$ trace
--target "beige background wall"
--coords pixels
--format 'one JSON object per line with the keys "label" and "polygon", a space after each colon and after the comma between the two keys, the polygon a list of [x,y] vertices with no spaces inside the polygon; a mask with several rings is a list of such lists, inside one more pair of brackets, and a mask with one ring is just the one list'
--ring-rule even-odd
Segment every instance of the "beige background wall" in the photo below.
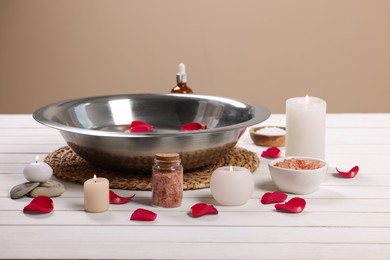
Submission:
{"label": "beige background wall", "polygon": [[41,106],[60,100],[96,95],[116,94],[120,93],[167,92],[174,86],[178,62],[184,62],[187,66],[190,86],[199,94],[217,95],[231,97],[268,106],[273,113],[283,113],[286,98],[308,94],[320,97],[328,101],[328,112],[390,112],[390,1],[385,0],[285,1],[216,0],[172,1],[149,0],[129,1],[28,1],[0,0],[0,113],[31,113]]}

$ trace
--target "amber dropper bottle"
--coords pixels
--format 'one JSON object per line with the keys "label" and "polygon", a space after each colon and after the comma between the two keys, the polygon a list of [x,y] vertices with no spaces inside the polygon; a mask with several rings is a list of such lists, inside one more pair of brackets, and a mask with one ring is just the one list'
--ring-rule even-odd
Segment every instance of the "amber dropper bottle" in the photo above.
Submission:
{"label": "amber dropper bottle", "polygon": [[180,63],[179,66],[179,70],[176,76],[177,85],[171,90],[171,93],[180,93],[189,94],[193,93],[192,89],[191,88],[187,86],[187,75],[185,69],[185,65],[184,63]]}

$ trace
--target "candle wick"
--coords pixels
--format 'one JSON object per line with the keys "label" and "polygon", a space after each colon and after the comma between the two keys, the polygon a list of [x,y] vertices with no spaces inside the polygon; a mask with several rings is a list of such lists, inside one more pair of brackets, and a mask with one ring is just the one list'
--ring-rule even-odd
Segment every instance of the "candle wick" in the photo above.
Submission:
{"label": "candle wick", "polygon": [[310,102],[308,94],[306,94],[304,102],[304,104],[306,108],[310,106],[309,105]]}

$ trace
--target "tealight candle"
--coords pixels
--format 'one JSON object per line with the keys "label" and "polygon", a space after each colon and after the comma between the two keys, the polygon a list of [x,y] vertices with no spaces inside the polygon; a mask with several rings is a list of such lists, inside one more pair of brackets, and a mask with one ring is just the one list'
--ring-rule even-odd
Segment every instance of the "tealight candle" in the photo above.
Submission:
{"label": "tealight candle", "polygon": [[23,169],[23,173],[25,178],[29,181],[32,182],[44,182],[48,180],[49,180],[53,173],[52,169],[47,163],[43,162],[39,162],[39,156],[36,156],[35,161],[35,162],[28,165]]}
{"label": "tealight candle", "polygon": [[97,178],[95,174],[94,177],[84,182],[84,205],[85,211],[95,213],[107,211],[109,207],[109,181],[105,178]]}
{"label": "tealight candle", "polygon": [[326,103],[324,100],[314,97],[305,97],[290,98],[286,102],[286,156],[299,156],[312,157],[322,159],[325,157],[325,141],[326,119]]}
{"label": "tealight candle", "polygon": [[249,170],[243,167],[233,166],[226,166],[216,169],[213,173],[210,182],[210,187],[212,195],[217,202],[223,205],[230,206],[236,206],[245,204],[251,196],[254,190],[254,182],[253,177]]}

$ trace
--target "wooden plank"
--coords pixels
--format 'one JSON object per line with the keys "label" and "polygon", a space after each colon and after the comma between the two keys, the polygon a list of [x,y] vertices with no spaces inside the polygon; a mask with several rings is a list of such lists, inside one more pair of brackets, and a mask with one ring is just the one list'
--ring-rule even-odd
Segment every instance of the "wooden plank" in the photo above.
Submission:
{"label": "wooden plank", "polygon": [[[212,227],[190,227],[178,226],[176,232],[169,232],[173,227],[159,226],[151,226],[146,224],[139,226],[112,226],[110,227],[104,226],[99,227],[93,226],[78,227],[86,234],[99,232],[106,233],[106,237],[113,240],[107,242],[119,241],[131,243],[143,242],[158,243],[164,237],[165,242],[200,243],[302,243],[347,243],[353,238],[357,238],[355,243],[363,244],[390,244],[389,230],[377,228],[356,228],[338,227],[334,228],[330,227],[312,227],[308,228],[292,227],[275,228],[273,227],[244,227],[240,228]],[[64,236],[71,236],[69,229],[75,228],[72,226],[59,226],[58,229]],[[23,227],[4,228],[9,233],[23,232]],[[50,227],[43,227],[37,232],[44,234],[50,231]],[[129,232],[137,234],[137,236],[129,236]],[[342,236],[332,237],[335,234],[345,234]],[[28,228],[34,231],[35,227],[26,226]],[[311,236],[314,232],[318,236]],[[267,234],[266,236],[258,234]]]}
{"label": "wooden plank", "polygon": [[[360,169],[359,173],[374,175],[382,174],[383,175],[388,175],[390,171],[390,164],[386,164],[389,157],[389,154],[372,154],[368,155],[361,153],[363,154],[353,154],[349,155],[345,154],[341,156],[337,154],[333,154],[327,155],[327,160],[329,164],[329,173],[336,173],[335,167],[337,167],[341,169],[348,170],[354,166],[359,164]],[[43,153],[39,153],[35,152],[23,153],[0,153],[0,173],[20,173],[27,164],[32,162],[37,154],[42,160],[50,152]],[[268,173],[268,164],[271,160],[264,158],[260,158],[260,165],[257,171],[259,174]],[[378,163],[372,164],[373,161]],[[260,156],[260,152],[256,153]],[[50,150],[48,148],[44,150]]]}
{"label": "wooden plank", "polygon": [[5,127],[42,127],[43,125],[34,120],[32,114],[1,114],[0,117],[0,128]]}
{"label": "wooden plank", "polygon": [[3,166],[3,165],[7,164],[20,165],[15,169],[18,172],[27,164],[32,162],[35,158],[36,155],[38,155],[40,159],[46,158],[44,157],[47,156],[47,153],[31,154],[21,154],[23,153],[18,154],[14,154],[0,153],[0,172]]}
{"label": "wooden plank", "polygon": [[[234,212],[238,213],[251,212],[274,212],[274,204],[264,205],[260,203],[260,195],[257,199],[256,195],[244,205],[232,207],[219,205],[210,195],[201,199],[198,197],[186,197],[181,207],[173,209],[155,208],[151,207],[151,192],[147,195],[132,191],[115,191],[124,196],[136,195],[131,202],[121,205],[117,205],[111,204],[109,210],[113,212],[121,211],[130,213],[140,207],[147,207],[156,212],[177,212],[188,213],[193,205],[197,203],[202,202],[215,205],[219,212]],[[373,212],[380,213],[390,213],[390,198],[384,199],[348,198],[336,199],[330,199],[313,197],[311,198],[305,198],[307,205],[305,211],[314,212],[322,212],[367,213]],[[77,197],[71,197],[65,195],[53,199],[55,207],[55,211],[83,211],[83,199],[82,195]],[[25,197],[19,199],[13,200],[8,197],[0,197],[0,202],[4,211],[13,211],[15,216],[18,216],[22,210],[33,198]],[[290,199],[294,196],[290,194]]]}
{"label": "wooden plank", "polygon": [[10,145],[20,144],[24,145],[31,144],[44,144],[42,145],[49,144],[58,144],[65,145],[66,143],[62,137],[63,136],[57,135],[59,136],[38,136],[34,137],[24,136],[18,136],[14,137],[14,136],[9,137],[11,136],[3,137],[5,136],[0,136],[0,143],[3,144],[12,144]]}
{"label": "wooden plank", "polygon": [[[237,215],[237,212],[222,212],[217,215],[209,215],[198,218],[193,218],[188,215],[188,209],[180,212],[164,210],[144,206],[143,208],[151,209],[158,214],[158,218],[153,223],[135,222],[129,220],[132,212],[112,211],[107,211],[99,214],[93,213],[87,213],[83,210],[61,211],[55,211],[51,214],[41,215],[27,215],[20,211],[16,212],[12,211],[0,211],[0,223],[7,226],[24,225],[29,225],[62,226],[66,225],[89,226],[103,225],[110,226],[146,225],[159,226],[220,226],[241,227],[245,226],[274,227],[340,227],[381,228],[390,229],[390,213],[386,212],[363,212],[314,212],[308,209],[299,214],[293,214],[276,212],[271,209],[263,212],[255,211],[250,211]],[[76,209],[81,206],[74,205]]]}
{"label": "wooden plank", "polygon": [[[390,188],[389,175],[359,174],[353,179],[347,179],[329,176],[315,193],[304,195],[304,197],[342,198],[390,198]],[[0,196],[8,196],[8,191],[14,186],[21,183],[26,182],[21,170],[21,173],[7,174],[0,174]],[[258,193],[262,194],[263,193],[269,191],[277,190],[268,174],[259,174],[255,173],[254,175],[256,189],[255,190],[255,196],[259,197]],[[59,179],[59,181],[65,184],[66,192],[70,196],[74,196],[79,193],[80,184],[70,182]],[[209,196],[210,192],[209,189],[203,189],[199,190],[185,191],[184,195],[189,197],[198,196]],[[140,190],[136,192],[142,194]]]}
{"label": "wooden plank", "polygon": [[13,153],[17,154],[21,153],[26,154],[26,153],[31,154],[31,153],[35,154],[44,153],[50,153],[63,146],[65,144],[5,144],[0,146],[0,153]]}
{"label": "wooden plank", "polygon": [[[339,145],[354,145],[352,146],[361,145],[390,145],[390,128],[328,128],[326,131],[326,146]],[[244,134],[240,139],[239,144],[249,145],[253,145],[253,141],[250,137],[248,130]],[[378,138],[379,135],[382,138]]]}
{"label": "wooden plank", "polygon": [[[365,127],[369,128],[386,127],[390,127],[390,113],[337,113],[332,113],[326,115],[326,126],[329,128],[335,128],[333,127],[342,128],[348,128]],[[285,126],[285,114],[271,114],[270,118],[258,125],[268,125]]]}
{"label": "wooden plank", "polygon": [[[156,232],[146,232],[147,238],[143,241],[132,242],[133,238],[139,235],[143,237],[144,231],[126,227],[110,227],[110,229],[96,227],[67,227],[59,230],[61,235],[53,239],[53,230],[49,227],[36,227],[27,231],[19,228],[14,231],[7,228],[4,234],[7,240],[1,241],[5,248],[2,252],[2,258],[38,258],[42,257],[54,259],[60,258],[77,259],[325,259],[388,259],[390,255],[390,248],[388,243],[337,243],[338,238],[343,237],[337,235],[344,232],[331,234],[336,242],[311,243],[293,242],[289,243],[277,242],[227,242],[209,241],[208,237],[213,234],[220,233],[222,237],[234,240],[236,230],[226,229],[214,230],[209,228],[198,230],[177,230],[165,229],[156,229]],[[266,237],[275,230],[256,230],[259,238]],[[199,242],[191,242],[179,241],[184,235],[196,237]],[[177,234],[177,239],[173,241],[165,239],[165,234]],[[44,247],[39,247],[32,243],[35,239],[46,242]],[[80,243],[75,243],[75,233],[80,233]],[[280,237],[284,237],[284,232],[276,232]],[[157,242],[150,242],[156,237],[161,239]],[[300,233],[301,229],[296,229],[296,235]]]}
{"label": "wooden plank", "polygon": [[[344,145],[390,145],[390,128],[389,127],[385,128],[326,128],[326,144],[329,145],[335,144]],[[377,137],[380,136],[380,138]]]}
{"label": "wooden plank", "polygon": [[61,137],[61,135],[59,131],[55,129],[47,128],[49,127],[46,127],[42,128],[0,128],[0,136],[12,137],[15,136],[25,136],[35,138],[35,137],[44,136],[48,136]]}
{"label": "wooden plank", "polygon": [[[390,167],[387,165],[381,167],[381,164],[374,168],[363,164],[364,165],[360,165],[360,169],[358,174],[355,178],[351,179],[340,178],[334,167],[330,167],[324,181],[322,185],[327,186],[331,185],[346,186],[390,186]],[[0,153],[0,173],[9,174],[21,174],[25,166],[34,161],[36,154],[31,153],[26,155],[23,163],[19,163],[7,162],[1,163],[2,156]],[[264,161],[253,175],[256,181],[266,183],[272,181],[269,172],[268,165]],[[40,160],[42,160],[45,158],[46,154],[39,154]],[[341,160],[339,166],[340,167],[346,161]],[[352,168],[352,164],[350,164],[350,168]],[[348,167],[344,167],[345,169]]]}

